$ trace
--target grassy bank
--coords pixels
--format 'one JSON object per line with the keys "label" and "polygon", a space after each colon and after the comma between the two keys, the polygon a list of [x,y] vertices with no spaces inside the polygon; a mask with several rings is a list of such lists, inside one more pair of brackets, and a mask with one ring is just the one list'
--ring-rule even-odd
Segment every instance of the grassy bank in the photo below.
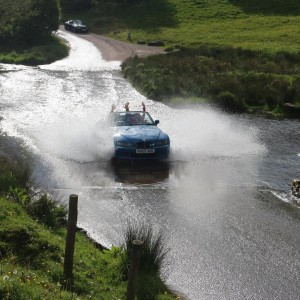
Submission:
{"label": "grassy bank", "polygon": [[[300,21],[300,4],[298,0],[283,1],[279,0],[262,1],[234,0],[162,0],[140,1],[135,5],[121,5],[112,0],[108,3],[103,3],[89,12],[79,13],[75,16],[81,18],[90,25],[92,31],[125,40],[127,39],[127,31],[130,31],[133,42],[141,40],[147,41],[161,39],[169,46],[180,45],[186,47],[198,46],[202,44],[216,45],[269,52],[287,51],[293,53],[300,51],[300,37],[298,33],[298,25]],[[64,16],[65,20],[71,16]]]}
{"label": "grassy bank", "polygon": [[0,231],[1,240],[0,249],[1,254],[0,261],[1,266],[0,287],[0,299],[22,299],[26,300],[39,299],[70,299],[77,296],[81,299],[122,299],[126,289],[125,283],[117,275],[117,256],[111,251],[101,253],[83,234],[77,234],[74,273],[75,284],[73,293],[65,291],[61,289],[62,282],[63,258],[64,248],[63,243],[66,233],[64,229],[51,230],[29,217],[19,204],[9,201],[1,196],[0,201],[1,212],[0,216],[1,220]]}
{"label": "grassy bank", "polygon": [[[300,55],[284,53],[269,54],[225,47],[216,47],[203,46],[195,49],[185,49],[162,56],[154,56],[143,59],[139,58],[132,58],[122,64],[122,69],[125,77],[129,79],[136,88],[147,97],[161,101],[172,103],[180,101],[203,102],[218,106],[231,112],[256,112],[271,113],[275,115],[287,115],[288,112],[284,110],[284,103],[288,102],[300,107],[300,77],[298,72],[300,64]],[[290,112],[290,116],[300,113],[297,109],[294,114]]]}
{"label": "grassy bank", "polygon": [[[150,228],[141,231],[136,230],[134,226],[130,226],[124,239],[126,243],[121,247],[113,247],[109,250],[99,250],[99,246],[90,240],[83,231],[78,231],[76,236],[73,273],[74,283],[71,290],[66,290],[62,288],[64,284],[64,256],[66,236],[66,207],[54,200],[45,193],[33,193],[30,181],[30,170],[27,166],[28,158],[23,148],[15,141],[8,141],[9,137],[0,135],[1,153],[10,153],[0,157],[0,299],[13,300],[19,299],[26,300],[53,299],[94,299],[101,300],[126,299],[126,295],[130,262],[131,245],[130,240],[135,239],[144,239],[144,244],[140,266],[139,280],[137,292],[139,300],[150,299],[168,300],[177,298],[170,291],[159,275],[162,260],[165,254],[161,237],[154,237]],[[14,144],[15,154],[3,145]]]}
{"label": "grassy bank", "polygon": [[[76,238],[73,275],[74,273],[74,285],[72,291],[62,290],[63,278],[64,247],[66,232],[64,228],[49,228],[28,215],[21,205],[9,200],[5,197],[0,197],[0,241],[0,299],[20,299],[24,300],[43,299],[94,299],[101,300],[126,299],[127,281],[121,269],[124,265],[121,248],[100,251],[84,233],[78,232]],[[176,299],[168,290],[163,282],[155,280],[151,282],[148,276],[141,286],[148,288],[146,292],[149,298],[140,297],[137,299],[159,299],[163,300]]]}
{"label": "grassy bank", "polygon": [[[298,33],[298,25],[300,21],[300,2],[296,0],[287,1],[269,0],[271,1],[221,0],[206,1],[198,0],[155,0],[151,1],[141,1],[135,5],[114,5],[114,1],[104,7],[100,6],[88,12],[77,15],[90,25],[93,32],[107,35],[125,41],[129,30],[133,43],[163,40],[168,52],[181,50],[164,56],[141,59],[131,59],[123,64],[123,72],[138,90],[152,99],[167,102],[187,101],[200,102],[206,101],[233,111],[258,112],[280,115],[299,116],[300,96],[299,80],[300,58],[300,37]],[[296,109],[285,110],[284,102],[292,103]]]}
{"label": "grassy bank", "polygon": [[66,44],[61,40],[55,36],[52,36],[48,42],[38,45],[33,46],[19,45],[0,45],[0,63],[32,65],[48,64],[61,59],[68,55],[68,48]]}

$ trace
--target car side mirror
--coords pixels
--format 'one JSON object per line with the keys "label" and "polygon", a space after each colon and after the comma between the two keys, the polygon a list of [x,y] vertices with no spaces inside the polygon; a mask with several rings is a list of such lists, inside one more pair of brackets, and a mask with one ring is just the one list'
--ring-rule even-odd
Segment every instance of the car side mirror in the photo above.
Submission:
{"label": "car side mirror", "polygon": [[159,124],[160,121],[158,120],[156,120],[154,121],[155,125]]}

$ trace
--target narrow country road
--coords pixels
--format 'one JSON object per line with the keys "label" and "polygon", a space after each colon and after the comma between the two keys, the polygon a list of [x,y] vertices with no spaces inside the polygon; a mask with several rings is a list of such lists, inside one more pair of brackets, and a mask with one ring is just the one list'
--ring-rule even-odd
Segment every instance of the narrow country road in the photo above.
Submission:
{"label": "narrow country road", "polygon": [[[104,60],[109,61],[123,61],[132,56],[136,55],[140,57],[164,53],[163,47],[155,47],[144,45],[140,45],[116,40],[106,37],[92,33],[87,34],[74,34],[94,44],[98,48],[101,53]],[[59,30],[66,31],[61,25]]]}

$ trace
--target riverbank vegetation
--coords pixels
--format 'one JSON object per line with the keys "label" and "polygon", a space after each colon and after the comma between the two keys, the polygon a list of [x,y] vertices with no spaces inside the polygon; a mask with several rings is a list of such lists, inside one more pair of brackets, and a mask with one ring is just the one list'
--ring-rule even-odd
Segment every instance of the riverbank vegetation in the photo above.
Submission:
{"label": "riverbank vegetation", "polygon": [[14,64],[33,65],[48,64],[57,60],[64,59],[68,54],[69,50],[66,44],[61,40],[55,36],[51,36],[48,40],[35,45],[27,45],[29,44],[17,45],[5,44],[0,45],[0,63]]}
{"label": "riverbank vegetation", "polygon": [[122,69],[125,77],[129,79],[135,87],[150,98],[174,104],[185,102],[197,103],[202,102],[218,106],[230,112],[256,112],[271,113],[275,115],[289,114],[295,116],[300,110],[285,111],[284,103],[288,102],[300,107],[300,78],[299,74],[300,56],[286,53],[269,54],[225,47],[216,47],[203,46],[195,49],[188,49],[184,48],[179,51],[167,55],[144,58],[131,58],[122,64]]}
{"label": "riverbank vegetation", "polygon": [[[110,2],[96,1],[93,8],[85,12],[76,13],[76,16],[85,20],[90,26],[92,31],[126,41],[129,31],[132,43],[143,43],[160,40],[165,44],[166,55],[158,57],[131,59],[123,64],[122,69],[125,75],[137,89],[150,98],[170,103],[185,102],[208,102],[231,111],[259,112],[283,115],[299,116],[300,96],[299,80],[300,56],[300,37],[298,33],[298,25],[300,21],[300,2],[296,0],[286,1],[272,0],[268,1],[224,0],[204,1],[200,0],[182,0],[125,1],[115,0]],[[284,103],[291,103],[287,107]]]}
{"label": "riverbank vegetation", "polygon": [[[139,300],[150,299],[170,300],[176,298],[160,277],[160,269],[165,253],[161,236],[154,236],[152,229],[148,227],[141,231],[136,230],[136,226],[130,226],[125,233],[126,246],[116,247],[106,250],[100,247],[88,238],[86,234],[79,230],[76,235],[73,275],[74,283],[70,290],[63,289],[64,283],[64,254],[66,238],[66,221],[67,209],[62,203],[55,200],[46,193],[34,191],[30,179],[30,169],[27,164],[30,159],[22,148],[15,144],[20,155],[0,156],[0,295],[0,299],[12,300],[17,299],[27,300],[38,299],[95,299],[99,300],[126,299],[126,294],[131,251],[130,240],[135,239],[140,239],[144,240],[143,250],[139,272],[140,272],[137,294]],[[2,140],[4,137],[0,135],[1,145],[8,144]],[[8,150],[1,147],[2,152]]]}

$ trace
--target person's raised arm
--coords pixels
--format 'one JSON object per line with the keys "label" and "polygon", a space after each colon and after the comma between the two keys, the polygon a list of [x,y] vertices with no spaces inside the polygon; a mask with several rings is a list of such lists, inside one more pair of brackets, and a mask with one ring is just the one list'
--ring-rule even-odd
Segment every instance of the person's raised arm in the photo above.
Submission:
{"label": "person's raised arm", "polygon": [[144,102],[142,102],[143,111],[142,118],[142,123],[145,123],[145,117],[146,107]]}
{"label": "person's raised arm", "polygon": [[113,113],[116,108],[116,105],[114,104],[112,104],[110,113]]}
{"label": "person's raised arm", "polygon": [[124,106],[125,110],[128,111],[129,111],[129,102],[127,102]]}

